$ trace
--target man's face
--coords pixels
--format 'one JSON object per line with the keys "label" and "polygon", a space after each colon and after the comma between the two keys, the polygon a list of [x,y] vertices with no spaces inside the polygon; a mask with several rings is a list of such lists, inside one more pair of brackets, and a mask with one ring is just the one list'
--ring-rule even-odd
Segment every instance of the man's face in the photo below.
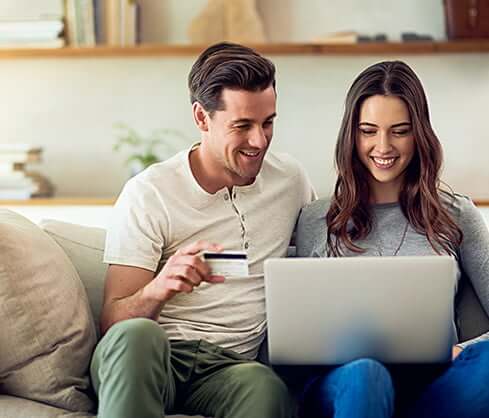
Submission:
{"label": "man's face", "polygon": [[273,124],[276,113],[276,93],[271,85],[270,87],[262,91],[251,92],[243,90],[224,89],[221,96],[224,106],[224,110],[215,111],[212,117],[208,117],[208,131],[205,137],[205,145],[206,159],[212,163],[215,171],[222,170],[223,178],[228,186],[251,184],[260,171],[265,154],[270,144],[273,134]]}

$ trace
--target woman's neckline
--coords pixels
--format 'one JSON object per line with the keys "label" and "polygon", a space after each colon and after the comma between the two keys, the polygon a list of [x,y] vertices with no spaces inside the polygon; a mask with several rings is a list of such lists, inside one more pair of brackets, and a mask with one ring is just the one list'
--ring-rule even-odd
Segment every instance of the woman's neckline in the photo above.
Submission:
{"label": "woman's neckline", "polygon": [[399,203],[397,200],[396,202],[380,203],[375,203],[371,205],[372,208],[377,209],[385,209],[399,207]]}

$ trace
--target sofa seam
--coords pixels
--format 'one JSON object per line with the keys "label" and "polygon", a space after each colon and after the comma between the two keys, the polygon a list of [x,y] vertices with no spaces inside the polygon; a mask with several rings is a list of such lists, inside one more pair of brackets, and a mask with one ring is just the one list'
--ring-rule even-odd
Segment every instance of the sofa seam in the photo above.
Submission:
{"label": "sofa seam", "polygon": [[104,252],[104,250],[103,249],[88,245],[74,240],[70,239],[51,231],[47,230],[44,231],[51,235],[52,235],[60,239],[70,242],[74,244],[77,244],[84,247],[102,252]]}

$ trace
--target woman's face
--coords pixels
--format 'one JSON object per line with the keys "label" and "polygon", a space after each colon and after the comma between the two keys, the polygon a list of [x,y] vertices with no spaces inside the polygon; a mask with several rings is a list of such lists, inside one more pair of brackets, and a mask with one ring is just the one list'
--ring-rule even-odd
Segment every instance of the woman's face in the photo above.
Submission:
{"label": "woman's face", "polygon": [[359,158],[369,173],[369,183],[371,190],[371,195],[375,203],[384,203],[397,201],[404,177],[405,171],[412,159],[415,152],[415,144],[409,112],[405,103],[399,97],[376,95],[370,97],[364,101],[360,109],[359,121],[356,138],[356,151]]}

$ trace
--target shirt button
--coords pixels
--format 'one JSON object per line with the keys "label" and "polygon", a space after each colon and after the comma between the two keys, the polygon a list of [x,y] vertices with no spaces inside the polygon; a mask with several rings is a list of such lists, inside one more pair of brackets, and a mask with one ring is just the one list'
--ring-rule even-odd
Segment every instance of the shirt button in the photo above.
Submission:
{"label": "shirt button", "polygon": [[227,194],[223,196],[225,197],[224,198],[226,201],[229,200],[229,196]]}
{"label": "shirt button", "polygon": [[245,220],[245,216],[243,215],[241,215],[241,220],[244,221]]}
{"label": "shirt button", "polygon": [[247,242],[245,242],[244,247],[246,249],[250,248],[249,247],[249,243]]}

